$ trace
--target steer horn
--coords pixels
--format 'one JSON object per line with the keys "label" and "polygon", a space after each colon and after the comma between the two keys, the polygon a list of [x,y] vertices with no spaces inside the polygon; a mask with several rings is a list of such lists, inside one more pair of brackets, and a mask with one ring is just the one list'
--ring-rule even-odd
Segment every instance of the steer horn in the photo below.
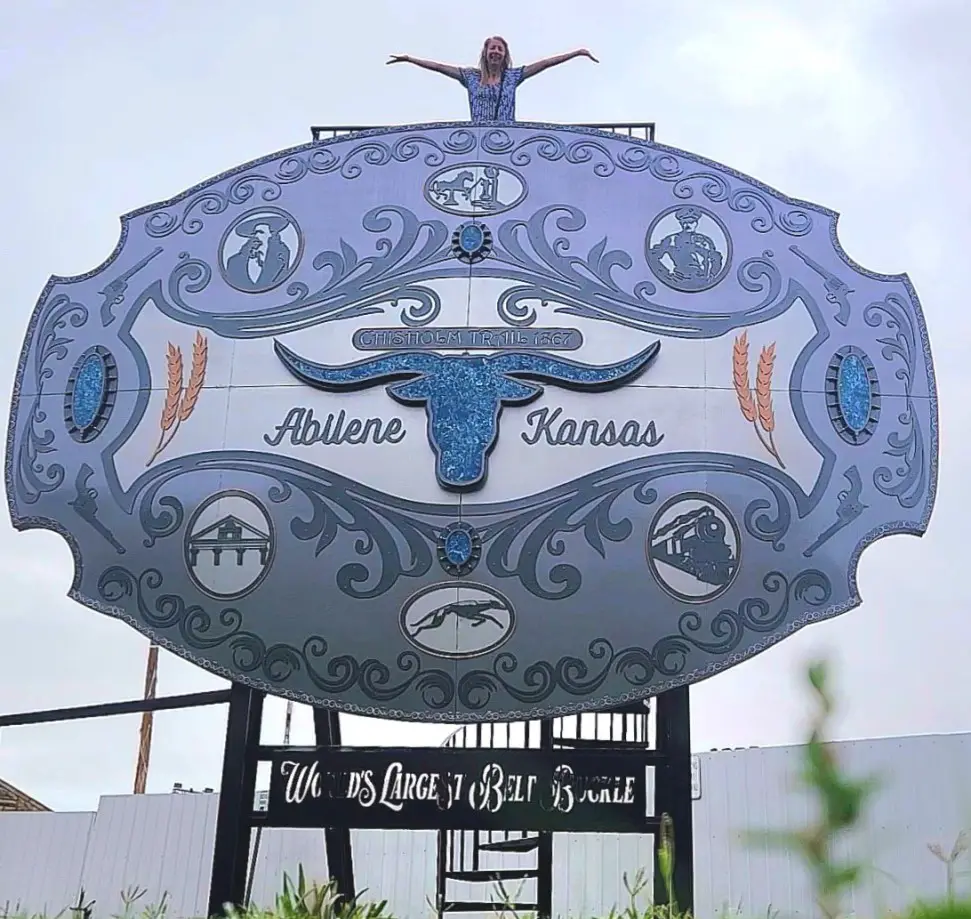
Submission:
{"label": "steer horn", "polygon": [[383,382],[399,379],[415,378],[434,371],[444,359],[436,354],[425,352],[400,352],[387,354],[343,365],[329,366],[311,361],[298,355],[278,341],[274,341],[275,352],[290,372],[305,383],[319,389],[341,391],[368,387]]}
{"label": "steer horn", "polygon": [[504,352],[488,358],[490,364],[505,375],[556,384],[561,387],[589,391],[608,388],[634,378],[641,373],[660,351],[661,341],[656,341],[637,355],[617,363],[599,366],[586,364],[537,352]]}

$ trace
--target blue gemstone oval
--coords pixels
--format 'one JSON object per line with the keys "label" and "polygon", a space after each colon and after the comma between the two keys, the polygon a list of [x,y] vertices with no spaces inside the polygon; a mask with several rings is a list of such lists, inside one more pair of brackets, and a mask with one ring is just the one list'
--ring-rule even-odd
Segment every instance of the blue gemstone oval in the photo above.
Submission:
{"label": "blue gemstone oval", "polygon": [[103,408],[107,391],[107,369],[104,357],[95,351],[84,358],[75,378],[71,402],[72,421],[82,432],[94,424]]}
{"label": "blue gemstone oval", "polygon": [[468,224],[462,228],[459,238],[459,244],[463,251],[469,254],[473,254],[480,250],[484,243],[484,233],[482,228],[475,224]]}
{"label": "blue gemstone oval", "polygon": [[444,551],[449,562],[454,565],[465,565],[471,557],[472,551],[472,540],[470,534],[463,530],[454,530],[447,535],[444,542]]}
{"label": "blue gemstone oval", "polygon": [[840,412],[848,428],[856,434],[861,433],[870,421],[872,398],[871,385],[866,367],[860,356],[851,353],[844,356],[840,364],[837,379],[837,397]]}

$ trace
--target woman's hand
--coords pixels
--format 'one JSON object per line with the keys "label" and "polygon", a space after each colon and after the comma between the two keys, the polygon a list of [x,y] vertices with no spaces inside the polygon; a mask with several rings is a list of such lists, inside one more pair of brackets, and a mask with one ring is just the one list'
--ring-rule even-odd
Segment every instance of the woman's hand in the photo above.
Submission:
{"label": "woman's hand", "polygon": [[399,54],[397,55],[391,55],[389,59],[385,64],[391,64],[401,62],[410,62],[409,56],[404,54]]}
{"label": "woman's hand", "polygon": [[583,56],[588,58],[595,63],[599,63],[598,59],[587,49],[579,49],[576,53],[577,56]]}

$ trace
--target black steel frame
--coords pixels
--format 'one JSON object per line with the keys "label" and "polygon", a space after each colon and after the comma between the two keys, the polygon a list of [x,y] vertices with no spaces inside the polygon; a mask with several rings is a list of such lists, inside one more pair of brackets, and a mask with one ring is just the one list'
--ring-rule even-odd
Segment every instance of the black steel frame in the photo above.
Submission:
{"label": "black steel frame", "polygon": [[[255,809],[257,767],[268,748],[261,745],[264,693],[234,682],[230,689],[157,698],[56,709],[0,716],[0,728],[136,713],[181,709],[225,703],[229,705],[208,908],[208,916],[221,915],[225,904],[246,906],[252,830],[266,822],[263,814]],[[657,696],[656,746],[663,762],[655,767],[655,814],[668,814],[675,828],[675,866],[673,891],[681,909],[693,910],[693,845],[690,761],[690,716],[688,687],[682,687]],[[354,898],[353,860],[348,828],[324,828],[328,871],[342,899]],[[537,901],[535,905],[540,919],[550,917],[552,904],[552,832],[540,832],[538,842]],[[339,716],[334,710],[314,708],[315,741],[318,747],[341,747]],[[654,141],[656,133],[653,121],[626,124],[590,123],[574,125]],[[312,141],[387,127],[356,125],[311,126]],[[543,720],[541,724],[541,749],[554,748],[553,720]],[[654,896],[657,904],[667,903],[667,891],[655,863]],[[648,818],[644,826],[655,836],[655,854],[660,846],[659,818]],[[448,911],[443,890],[438,896],[440,910]],[[439,876],[445,870],[439,846]],[[254,869],[258,840],[251,861]],[[563,738],[561,746],[571,745]]]}
{"label": "black steel frame", "polygon": [[77,707],[46,710],[5,715],[0,715],[0,728],[66,721],[128,714],[197,707],[230,702],[231,690],[217,690],[161,698],[136,700],[124,702],[95,704]]}
{"label": "black steel frame", "polygon": [[[580,719],[595,714],[568,716],[534,722],[520,722],[527,748],[539,727],[539,750],[566,749],[603,751],[605,755],[619,748],[643,749],[643,764],[654,767],[654,795],[652,815],[644,820],[643,832],[654,837],[653,903],[668,905],[669,893],[657,859],[662,843],[662,815],[670,818],[675,856],[671,891],[680,909],[693,911],[693,847],[689,689],[685,686],[664,693],[651,700],[656,712],[654,746],[650,748],[647,725],[649,713],[645,703],[633,703],[596,716],[609,716],[609,737],[596,730],[594,738],[582,737],[578,722],[576,739],[554,731],[554,723],[564,724],[569,717]],[[553,832],[524,833],[496,832],[469,826],[476,831],[468,844],[463,833],[452,830],[438,831],[436,910],[439,919],[451,914],[514,911],[534,912],[539,919],[552,917]],[[448,881],[479,883],[536,880],[536,902],[499,903],[475,900],[463,901],[448,897]],[[480,852],[536,852],[536,865],[530,868],[480,868]],[[494,747],[496,724],[468,726],[449,740],[461,746]],[[467,743],[465,734],[471,734],[472,744]],[[619,718],[620,737],[615,729]],[[630,716],[635,716],[632,733]]]}
{"label": "black steel frame", "polygon": [[[638,138],[653,142],[655,138],[655,122],[636,122],[627,124],[599,123],[588,123],[569,125],[573,127],[584,127]],[[388,125],[373,126],[357,125],[313,125],[311,129],[311,137],[314,142],[364,131],[377,130],[389,127]]]}
{"label": "black steel frame", "polygon": [[[256,775],[261,750],[260,741],[264,694],[233,682],[229,689],[146,699],[0,715],[0,728],[86,719],[128,714],[183,709],[228,703],[229,707],[209,900],[209,916],[221,915],[225,902],[244,907],[247,898],[247,865],[252,829],[260,824],[260,814],[254,811]],[[349,830],[325,829],[325,844],[329,869],[341,897],[352,899],[354,890],[353,871]],[[339,746],[341,741],[338,717],[335,711],[314,709],[316,742],[317,746]]]}
{"label": "black steel frame", "polygon": [[[207,916],[221,916],[226,903],[241,908],[246,906],[249,895],[248,880],[249,856],[254,828],[259,830],[265,821],[265,813],[255,810],[256,782],[258,766],[268,748],[260,744],[264,693],[234,682],[232,687],[227,724],[223,770],[214,846],[212,870]],[[348,902],[354,898],[353,864],[349,828],[324,828],[328,872],[341,900]],[[314,708],[315,743],[319,747],[336,747],[342,743],[337,711]],[[255,870],[256,851],[251,866]]]}
{"label": "black steel frame", "polygon": [[[249,858],[253,829],[261,827],[266,815],[254,809],[258,763],[276,748],[261,745],[264,693],[234,682],[229,689],[158,698],[20,713],[0,716],[0,728],[154,711],[173,710],[229,703],[226,736],[207,916],[220,916],[226,903],[244,907],[248,899]],[[693,852],[689,690],[687,686],[666,692],[656,698],[656,750],[650,753],[655,766],[655,818],[647,818],[644,830],[654,833],[656,854],[660,845],[659,814],[667,814],[674,827],[675,866],[672,890],[681,909],[693,910]],[[355,893],[350,831],[346,828],[324,828],[328,872],[341,898],[350,901]],[[541,832],[537,841],[537,900],[535,907],[540,919],[552,916],[552,832]],[[317,747],[341,747],[339,716],[334,710],[314,708],[315,739]],[[561,747],[609,749],[610,743],[553,737],[553,720],[540,721],[541,749]],[[654,902],[660,904],[668,903],[668,895],[655,858]],[[436,896],[439,912],[450,911],[444,900],[444,889],[439,889]],[[439,885],[444,876],[443,849],[440,844],[438,859]]]}

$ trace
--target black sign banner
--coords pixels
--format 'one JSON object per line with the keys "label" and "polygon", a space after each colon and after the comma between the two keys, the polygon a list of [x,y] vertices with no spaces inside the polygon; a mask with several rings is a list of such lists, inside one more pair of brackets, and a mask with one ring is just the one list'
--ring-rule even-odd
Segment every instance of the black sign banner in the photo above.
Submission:
{"label": "black sign banner", "polygon": [[655,821],[647,813],[647,765],[657,761],[656,751],[632,751],[438,748],[320,748],[274,750],[268,807],[262,821],[266,826],[377,829],[460,829],[638,833],[647,832]]}

